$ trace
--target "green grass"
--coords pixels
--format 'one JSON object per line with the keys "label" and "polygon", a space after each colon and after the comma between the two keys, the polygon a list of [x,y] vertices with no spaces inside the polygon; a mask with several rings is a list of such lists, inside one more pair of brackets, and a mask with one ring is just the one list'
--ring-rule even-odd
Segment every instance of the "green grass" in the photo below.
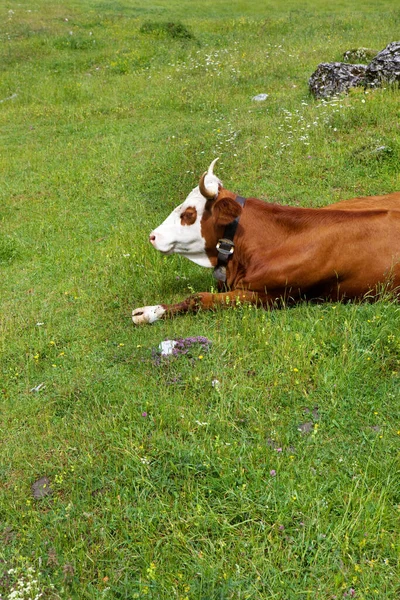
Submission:
{"label": "green grass", "polygon": [[[399,596],[399,384],[400,362],[399,306],[385,296],[375,304],[304,305],[271,313],[247,307],[183,317],[136,329],[129,320],[132,307],[173,301],[214,286],[210,273],[178,257],[163,258],[148,246],[148,234],[188,194],[213,158],[219,155],[218,172],[229,190],[290,204],[319,207],[344,198],[399,190],[399,90],[355,91],[339,100],[321,104],[309,97],[307,80],[319,62],[340,60],[344,50],[364,46],[381,49],[398,37],[399,15],[391,1],[325,2],[198,1],[46,2],[0,3],[0,136],[0,236],[1,368],[0,599],[8,600],[18,580],[21,586],[18,598],[33,598],[40,590],[45,598],[205,600],[374,598],[396,600]],[[213,340],[209,353],[195,348],[190,356],[155,362],[152,352],[162,340],[199,335]],[[34,499],[31,485],[44,475],[50,479],[51,495]],[[251,101],[258,92],[270,94],[264,103]]]}

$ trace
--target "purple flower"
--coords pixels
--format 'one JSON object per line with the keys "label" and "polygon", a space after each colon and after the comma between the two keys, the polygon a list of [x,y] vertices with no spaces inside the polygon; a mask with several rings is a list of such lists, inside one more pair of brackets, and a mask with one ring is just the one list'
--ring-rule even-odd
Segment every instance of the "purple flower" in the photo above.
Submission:
{"label": "purple flower", "polygon": [[277,450],[276,451],[279,453],[283,452],[282,451],[282,448],[280,447],[275,449]]}
{"label": "purple flower", "polygon": [[270,475],[273,477],[277,476],[276,475],[276,470],[272,469],[271,471],[270,469]]}
{"label": "purple flower", "polygon": [[142,417],[147,417],[148,415],[149,414],[145,411],[143,412],[142,413]]}

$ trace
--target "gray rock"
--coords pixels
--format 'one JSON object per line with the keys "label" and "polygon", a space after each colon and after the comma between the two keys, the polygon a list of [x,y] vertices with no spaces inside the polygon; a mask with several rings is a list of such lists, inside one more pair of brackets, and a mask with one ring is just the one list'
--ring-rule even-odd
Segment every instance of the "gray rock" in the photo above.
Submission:
{"label": "gray rock", "polygon": [[268,98],[268,94],[264,93],[262,93],[257,95],[252,98],[253,101],[257,101],[259,102],[264,101]]}
{"label": "gray rock", "polygon": [[346,51],[343,55],[343,61],[347,63],[361,62],[362,63],[368,63],[378,54],[378,50],[371,49],[362,47]]}
{"label": "gray rock", "polygon": [[314,422],[312,421],[310,421],[299,425],[297,429],[304,435],[313,431],[314,427]]}
{"label": "gray rock", "polygon": [[50,485],[50,480],[47,476],[43,476],[32,484],[32,494],[35,499],[40,499],[50,495],[54,492],[53,491]]}
{"label": "gray rock", "polygon": [[320,63],[315,71],[311,76],[309,80],[309,86],[310,90],[316,98],[324,98],[336,95],[347,91],[351,88],[363,83],[366,70],[366,65],[358,64],[349,64],[341,62],[336,62],[332,63]]}
{"label": "gray rock", "polygon": [[400,83],[400,41],[389,43],[387,47],[376,55],[367,67],[365,77],[365,83],[369,86],[379,86],[383,83],[393,84],[394,83]]}

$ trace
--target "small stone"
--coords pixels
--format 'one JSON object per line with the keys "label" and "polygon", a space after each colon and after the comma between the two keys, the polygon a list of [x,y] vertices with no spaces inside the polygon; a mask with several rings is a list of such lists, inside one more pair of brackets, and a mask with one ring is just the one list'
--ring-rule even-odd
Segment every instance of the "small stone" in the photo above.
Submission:
{"label": "small stone", "polygon": [[262,93],[257,95],[252,98],[253,101],[261,102],[266,100],[267,99],[269,95],[265,93]]}
{"label": "small stone", "polygon": [[174,340],[165,340],[159,344],[159,350],[162,356],[168,356],[173,354],[173,351],[177,344],[178,343]]}
{"label": "small stone", "polygon": [[40,390],[45,388],[45,384],[43,382],[30,389],[31,394],[32,393],[36,393],[40,391]]}
{"label": "small stone", "polygon": [[43,476],[32,484],[32,494],[35,499],[40,499],[50,495],[54,492],[53,491],[50,485],[50,481],[47,476]]}
{"label": "small stone", "polygon": [[314,427],[314,423],[311,421],[298,425],[298,431],[300,431],[303,435],[312,432]]}

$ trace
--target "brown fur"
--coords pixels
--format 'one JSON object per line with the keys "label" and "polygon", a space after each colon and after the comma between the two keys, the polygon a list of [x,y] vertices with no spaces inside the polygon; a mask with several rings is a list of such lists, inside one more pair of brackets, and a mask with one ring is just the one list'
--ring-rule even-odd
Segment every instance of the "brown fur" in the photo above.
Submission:
{"label": "brown fur", "polygon": [[248,198],[243,210],[235,201],[236,195],[222,188],[215,200],[209,199],[202,220],[202,234],[206,241],[206,251],[213,265],[217,262],[216,243],[223,235],[225,225],[240,214],[240,219],[235,238],[235,251],[227,267],[227,292],[216,294],[198,293],[194,302],[189,300],[175,305],[164,305],[169,315],[201,308],[207,309],[217,305],[227,306],[239,300],[266,305],[275,305],[283,300],[295,302],[303,298],[310,299],[334,300],[363,298],[369,294],[373,294],[383,285],[396,292],[400,286],[400,193],[347,200],[319,209],[299,208],[270,204],[254,198]]}

